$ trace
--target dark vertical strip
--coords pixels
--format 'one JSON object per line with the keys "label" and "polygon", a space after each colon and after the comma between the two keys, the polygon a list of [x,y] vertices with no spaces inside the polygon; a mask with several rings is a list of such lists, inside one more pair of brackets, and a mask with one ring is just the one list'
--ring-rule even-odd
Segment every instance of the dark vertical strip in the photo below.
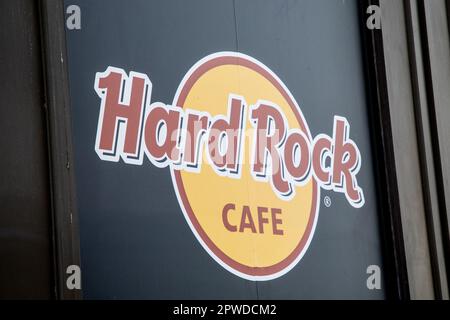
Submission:
{"label": "dark vertical strip", "polygon": [[433,214],[430,190],[430,184],[428,174],[428,169],[427,157],[425,147],[423,121],[420,99],[417,66],[417,59],[415,51],[415,46],[411,8],[410,0],[404,0],[405,16],[409,58],[411,74],[411,85],[412,85],[416,131],[417,135],[422,186],[424,201],[425,216],[427,228],[427,232],[429,245],[434,292],[437,299],[442,299],[442,292],[439,273],[439,266],[437,254],[436,241],[433,219]]}
{"label": "dark vertical strip", "polygon": [[[450,239],[449,220],[449,216],[447,210],[441,212],[440,219],[441,217],[442,234],[444,241],[444,251],[446,267],[447,279],[448,290],[450,291]],[[450,0],[446,0],[445,4],[446,6],[449,37],[450,39]],[[445,197],[443,205],[446,210],[445,202]],[[443,183],[443,181],[440,182]]]}
{"label": "dark vertical strip", "polygon": [[42,82],[42,70],[38,7],[37,2],[32,0],[16,0],[12,1],[0,1],[0,98],[0,147],[3,152],[0,157],[0,299],[49,299],[54,298],[51,227],[49,181],[44,102],[44,90]]}
{"label": "dark vertical strip", "polygon": [[40,0],[41,29],[43,53],[45,96],[47,111],[48,146],[49,150],[54,240],[55,262],[55,276],[57,297],[61,299],[74,299],[81,298],[81,290],[69,290],[66,285],[66,270],[69,265],[80,265],[78,224],[75,197],[75,193],[73,163],[68,81],[67,74],[64,17],[64,8],[62,0]]}
{"label": "dark vertical strip", "polygon": [[[450,237],[448,228],[447,213],[447,209],[445,196],[444,179],[442,167],[440,147],[440,139],[438,129],[436,108],[434,98],[433,77],[431,67],[431,63],[428,33],[424,0],[418,0],[418,10],[422,49],[427,100],[428,106],[431,136],[432,138],[432,145],[434,157],[434,163],[436,174],[436,179],[438,196],[440,217],[442,229],[442,235],[446,265],[446,269],[447,275],[450,275]],[[450,286],[450,279],[447,278],[448,285]]]}
{"label": "dark vertical strip", "polygon": [[449,32],[449,37],[450,35],[450,0],[446,0],[445,5],[446,5],[447,21]]}
{"label": "dark vertical strip", "polygon": [[365,67],[366,87],[371,134],[372,147],[375,158],[375,174],[379,201],[381,233],[383,242],[384,272],[388,299],[398,299],[405,300],[410,298],[406,261],[400,210],[400,204],[397,181],[389,103],[386,72],[382,34],[381,30],[369,30],[366,25],[368,16],[366,12],[369,5],[380,5],[378,0],[365,0],[359,2],[362,40]]}

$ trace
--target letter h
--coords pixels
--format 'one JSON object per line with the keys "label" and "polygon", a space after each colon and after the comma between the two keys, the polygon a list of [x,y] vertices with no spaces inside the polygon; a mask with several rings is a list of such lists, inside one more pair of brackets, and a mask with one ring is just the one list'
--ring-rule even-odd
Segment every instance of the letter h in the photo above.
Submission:
{"label": "letter h", "polygon": [[101,100],[101,104],[96,137],[95,151],[102,160],[109,161],[118,162],[121,157],[125,163],[141,165],[143,161],[142,142],[142,136],[145,108],[150,102],[152,85],[148,77],[144,74],[131,72],[128,78],[124,70],[112,67],[108,67],[105,72],[96,74],[95,89]]}

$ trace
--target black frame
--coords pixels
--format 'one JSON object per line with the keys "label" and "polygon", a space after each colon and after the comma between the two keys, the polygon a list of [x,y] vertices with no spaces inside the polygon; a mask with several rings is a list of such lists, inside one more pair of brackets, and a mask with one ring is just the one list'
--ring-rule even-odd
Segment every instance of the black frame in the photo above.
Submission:
{"label": "black frame", "polygon": [[[73,264],[80,265],[79,227],[76,207],[75,180],[73,166],[73,146],[71,138],[71,122],[65,34],[65,16],[63,0],[40,0],[41,28],[46,91],[50,168],[51,174],[53,238],[54,242],[56,297],[60,299],[82,299],[81,290],[68,290],[66,286],[66,267]],[[359,4],[359,15],[364,63],[368,111],[371,120],[370,127],[373,153],[375,158],[375,173],[379,203],[380,218],[386,290],[388,299],[410,299],[402,226],[400,214],[400,203],[398,190],[388,93],[382,34],[380,30],[369,30],[366,26],[367,15],[366,10],[369,5],[379,5],[379,0],[357,0]]]}
{"label": "black frame", "polygon": [[375,172],[380,211],[379,217],[381,226],[383,245],[383,252],[385,267],[385,279],[388,299],[410,299],[409,288],[406,264],[406,259],[400,210],[400,204],[397,181],[397,175],[395,167],[394,146],[392,134],[392,127],[389,102],[383,41],[381,30],[371,30],[366,27],[368,15],[366,11],[370,5],[380,6],[379,0],[359,0],[360,23],[366,81],[367,103],[369,109],[371,138],[372,146],[375,158]]}
{"label": "black frame", "polygon": [[42,52],[44,71],[45,98],[47,114],[47,126],[50,172],[50,180],[54,258],[54,264],[55,298],[60,299],[82,299],[82,290],[68,290],[66,283],[66,270],[69,265],[80,265],[78,214],[76,208],[75,179],[73,167],[73,152],[68,77],[66,61],[67,61],[65,37],[65,18],[63,0],[41,0],[39,4],[41,23]]}
{"label": "black frame", "polygon": [[[437,121],[436,103],[434,95],[433,78],[430,53],[432,51],[429,46],[430,40],[428,34],[425,0],[417,0],[420,30],[420,35],[422,39],[421,45],[423,54],[424,72],[424,76],[426,80],[426,97],[430,113],[430,128],[432,140],[432,151],[434,155],[433,159],[436,175],[436,179],[440,222],[443,241],[445,267],[447,276],[447,285],[450,285],[450,238],[448,226],[448,216],[446,202],[445,185],[442,158],[439,140],[443,138],[439,133]],[[423,125],[421,121],[421,110],[420,105],[419,90],[417,82],[416,58],[413,53],[410,58],[412,61],[412,69],[414,73],[414,87],[415,99],[416,125],[418,129],[421,152],[420,157],[422,173],[422,180],[426,190],[425,194],[426,216],[427,229],[430,247],[431,264],[435,296],[439,299],[443,299],[443,290],[441,282],[439,278],[439,267],[438,254],[436,244],[437,238],[436,233],[440,231],[435,230],[433,223],[433,219],[429,189],[429,177],[427,173],[428,161],[423,141]],[[448,27],[450,33],[450,0],[445,0],[446,12]],[[412,23],[408,21],[408,28],[409,34],[413,34],[412,27]],[[409,46],[414,46],[414,39],[409,35]],[[408,11],[411,11],[409,1],[405,1],[405,5]],[[415,52],[411,48],[410,52]]]}

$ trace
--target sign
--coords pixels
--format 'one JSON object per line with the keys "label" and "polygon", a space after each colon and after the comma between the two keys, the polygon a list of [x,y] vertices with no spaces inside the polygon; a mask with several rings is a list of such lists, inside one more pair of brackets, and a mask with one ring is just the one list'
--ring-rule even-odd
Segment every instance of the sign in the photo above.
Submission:
{"label": "sign", "polygon": [[[146,74],[131,72],[128,77],[124,70],[112,66],[96,76],[95,89],[102,101],[97,132],[95,149],[101,160],[142,165],[145,156],[155,166],[161,168],[170,167],[174,186],[180,206],[191,229],[206,251],[227,270],[248,280],[268,280],[281,276],[295,266],[306,251],[313,236],[319,211],[320,187],[343,193],[352,206],[359,208],[364,205],[364,196],[356,178],[361,162],[361,155],[355,143],[349,139],[350,126],[346,118],[334,116],[333,137],[321,133],[313,139],[306,121],[295,99],[281,80],[267,67],[255,59],[240,53],[222,52],[207,56],[194,65],[181,82],[172,104],[151,101],[152,83]],[[205,157],[208,165],[202,164]]]}
{"label": "sign", "polygon": [[[65,0],[68,20],[78,6],[79,28],[66,28],[74,151],[77,204],[80,226],[82,287],[85,298],[192,299],[221,299],[384,298],[384,270],[378,221],[378,206],[356,1],[230,1],[157,1],[135,0],[132,4],[117,0]],[[370,286],[368,271],[375,267],[380,285]]]}

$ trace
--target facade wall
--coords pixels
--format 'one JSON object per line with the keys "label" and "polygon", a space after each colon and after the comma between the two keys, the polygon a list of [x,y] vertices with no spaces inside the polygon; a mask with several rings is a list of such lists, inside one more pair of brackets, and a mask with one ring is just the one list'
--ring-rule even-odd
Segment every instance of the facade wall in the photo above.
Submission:
{"label": "facade wall", "polygon": [[[449,299],[450,237],[450,124],[450,51],[449,22],[450,2],[445,0],[380,0],[382,1],[358,1],[364,61],[374,165],[378,190],[381,236],[385,249],[387,298],[414,299]],[[58,0],[28,1],[1,2],[0,14],[2,18],[0,62],[2,85],[0,89],[1,103],[0,115],[1,145],[10,152],[0,158],[3,177],[0,181],[1,231],[0,252],[0,298],[30,297],[75,299],[83,297],[81,290],[68,290],[66,268],[70,265],[80,265],[80,229],[77,198],[77,156],[74,152],[72,106],[73,100],[70,94],[70,46],[67,41],[72,36],[67,34],[65,8],[68,4]],[[368,5],[381,6],[381,30],[368,30],[366,26]],[[234,18],[245,26],[245,13],[252,8],[241,5]],[[251,43],[251,35],[243,33],[240,38],[229,37],[231,42]],[[40,263],[29,263],[30,259]]]}

